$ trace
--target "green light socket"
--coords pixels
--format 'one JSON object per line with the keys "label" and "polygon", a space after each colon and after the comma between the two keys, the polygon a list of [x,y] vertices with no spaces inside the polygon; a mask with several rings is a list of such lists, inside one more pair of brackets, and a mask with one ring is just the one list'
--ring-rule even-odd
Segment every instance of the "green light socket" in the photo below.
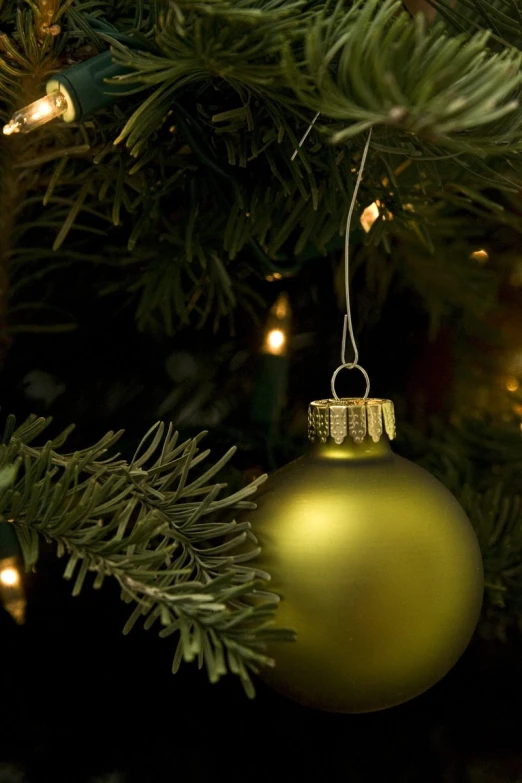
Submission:
{"label": "green light socket", "polygon": [[58,90],[67,98],[68,108],[62,116],[66,122],[81,122],[102,109],[107,107],[121,99],[122,95],[135,87],[124,83],[119,84],[107,83],[107,80],[128,73],[133,70],[113,62],[110,50],[100,54],[73,66],[53,76],[46,84],[46,90],[47,94]]}

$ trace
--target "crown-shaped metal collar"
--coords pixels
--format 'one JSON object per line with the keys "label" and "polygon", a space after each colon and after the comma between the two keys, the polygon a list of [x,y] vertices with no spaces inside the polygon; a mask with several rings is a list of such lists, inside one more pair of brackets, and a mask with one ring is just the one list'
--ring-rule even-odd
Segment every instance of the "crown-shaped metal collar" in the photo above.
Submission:
{"label": "crown-shaped metal collar", "polygon": [[349,436],[356,443],[361,443],[367,436],[377,443],[385,432],[389,439],[393,440],[396,435],[394,406],[391,400],[355,398],[343,398],[341,399],[329,399],[314,401],[310,403],[308,415],[308,437],[311,442],[319,441],[324,442],[330,437],[339,445]]}

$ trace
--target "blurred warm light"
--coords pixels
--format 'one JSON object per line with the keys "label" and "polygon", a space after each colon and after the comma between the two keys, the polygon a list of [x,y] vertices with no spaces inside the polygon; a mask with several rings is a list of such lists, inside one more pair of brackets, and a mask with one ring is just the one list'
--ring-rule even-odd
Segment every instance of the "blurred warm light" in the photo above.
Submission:
{"label": "blurred warm light", "polygon": [[379,207],[381,206],[380,202],[377,200],[365,208],[360,218],[360,222],[365,232],[368,233],[380,214]]}
{"label": "blurred warm light", "polygon": [[505,386],[506,390],[510,392],[516,392],[519,388],[519,382],[516,377],[511,377],[507,379]]}
{"label": "blurred warm light", "polygon": [[20,575],[17,569],[13,567],[7,567],[0,571],[0,582],[5,586],[9,587],[18,585],[20,582]]}
{"label": "blurred warm light", "polygon": [[0,560],[0,602],[8,613],[12,616],[16,623],[21,624],[25,622],[26,601],[21,573],[18,568],[16,557],[9,557]]}
{"label": "blurred warm light", "polygon": [[272,308],[272,313],[277,319],[282,320],[287,319],[290,314],[290,305],[288,297],[286,294],[281,294],[278,298],[274,304]]}
{"label": "blurred warm light", "polygon": [[287,293],[281,293],[270,309],[266,325],[264,340],[263,339],[262,353],[283,356],[286,354],[291,317],[291,309],[289,299]]}
{"label": "blurred warm light", "polygon": [[486,264],[489,260],[489,256],[488,252],[484,249],[480,249],[473,252],[470,256],[470,260],[475,261],[480,264]]}
{"label": "blurred warm light", "polygon": [[280,352],[285,342],[285,336],[283,332],[279,329],[271,330],[267,336],[267,344],[271,351],[271,352],[276,354]]}

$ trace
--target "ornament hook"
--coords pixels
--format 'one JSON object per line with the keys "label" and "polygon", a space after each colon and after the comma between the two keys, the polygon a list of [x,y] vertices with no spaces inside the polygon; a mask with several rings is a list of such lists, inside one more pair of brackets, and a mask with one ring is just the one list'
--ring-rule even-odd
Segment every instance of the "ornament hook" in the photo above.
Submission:
{"label": "ornament hook", "polygon": [[[331,388],[334,399],[339,400],[335,390],[335,383],[338,373],[343,369],[359,369],[366,379],[366,389],[363,399],[367,399],[370,391],[370,380],[367,372],[358,364],[359,354],[353,327],[350,294],[350,246],[349,242],[352,217],[356,205],[357,197],[363,174],[372,134],[372,128],[370,127],[362,155],[358,173],[347,217],[344,241],[344,275],[346,311],[343,322],[343,327],[341,353],[341,365],[334,371],[331,381]],[[294,160],[321,113],[317,112],[300,141],[290,160]],[[346,357],[347,336],[349,336],[353,352],[353,362],[347,362]]]}
{"label": "ornament hook", "polygon": [[[347,218],[344,247],[344,263],[346,310],[343,323],[341,355],[341,365],[334,371],[331,381],[332,394],[335,399],[339,399],[335,390],[335,381],[341,369],[358,369],[364,376],[366,380],[366,390],[363,399],[368,398],[370,387],[370,380],[367,372],[358,364],[359,354],[353,327],[350,296],[349,257],[349,240],[352,215],[355,207],[357,196],[363,173],[371,138],[371,129],[370,129],[364,149],[358,174]],[[346,346],[348,334],[353,351],[353,362],[346,362]]]}
{"label": "ornament hook", "polygon": [[340,399],[336,392],[335,385],[336,380],[338,375],[341,370],[346,369],[348,370],[357,369],[362,373],[366,381],[366,389],[364,394],[361,399],[367,399],[369,395],[370,389],[370,379],[368,374],[363,367],[356,363],[346,363],[339,366],[334,372],[332,376],[331,383],[331,387],[332,395],[335,400],[339,400]]}

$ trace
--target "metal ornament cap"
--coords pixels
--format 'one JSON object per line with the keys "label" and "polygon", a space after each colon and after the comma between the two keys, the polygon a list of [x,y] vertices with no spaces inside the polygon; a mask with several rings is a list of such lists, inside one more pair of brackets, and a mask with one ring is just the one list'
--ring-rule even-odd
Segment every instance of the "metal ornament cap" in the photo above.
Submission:
{"label": "metal ornament cap", "polygon": [[342,398],[317,400],[310,403],[308,413],[308,437],[311,443],[318,441],[326,443],[328,438],[332,438],[336,444],[342,444],[348,437],[358,444],[370,437],[376,444],[385,433],[390,440],[394,439],[396,434],[394,406],[391,400],[372,398]]}

